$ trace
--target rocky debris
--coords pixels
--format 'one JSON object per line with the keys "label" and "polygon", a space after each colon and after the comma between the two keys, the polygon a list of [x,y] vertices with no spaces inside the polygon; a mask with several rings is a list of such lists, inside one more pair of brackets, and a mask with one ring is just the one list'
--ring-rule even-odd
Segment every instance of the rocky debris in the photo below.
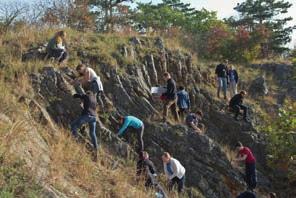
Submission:
{"label": "rocky debris", "polygon": [[42,45],[38,45],[40,46],[29,49],[26,53],[22,54],[22,61],[36,60],[40,59],[38,60],[43,60],[45,58],[46,54],[46,45],[48,44],[44,44]]}
{"label": "rocky debris", "polygon": [[268,89],[266,81],[264,76],[261,76],[257,78],[252,82],[251,82],[248,93],[253,97],[264,96],[268,94]]}
{"label": "rocky debris", "polygon": [[[212,139],[204,135],[199,135],[193,131],[189,130],[185,127],[180,125],[164,127],[163,125],[146,123],[145,126],[146,128],[144,137],[147,148],[152,158],[156,162],[160,162],[159,158],[162,152],[168,151],[184,165],[186,169],[186,180],[188,185],[196,187],[202,192],[205,197],[217,198],[226,197],[232,197],[232,191],[234,190],[238,191],[244,188],[244,184],[240,178],[240,174],[231,167],[230,163],[221,149],[219,145],[215,143]],[[232,186],[226,186],[225,184],[225,178],[231,178]],[[163,169],[162,164],[158,163],[158,167],[161,171]]]}

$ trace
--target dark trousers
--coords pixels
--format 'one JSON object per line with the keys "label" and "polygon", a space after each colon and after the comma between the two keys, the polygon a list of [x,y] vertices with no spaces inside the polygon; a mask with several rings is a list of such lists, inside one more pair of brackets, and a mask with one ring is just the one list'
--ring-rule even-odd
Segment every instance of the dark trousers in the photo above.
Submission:
{"label": "dark trousers", "polygon": [[49,58],[53,57],[60,63],[64,61],[68,56],[68,54],[65,50],[61,49],[51,49],[50,51],[49,49],[48,55],[49,53]]}
{"label": "dark trousers", "polygon": [[107,104],[106,96],[105,95],[103,90],[99,90],[98,84],[95,80],[91,82],[90,86],[90,90],[94,93],[96,94],[96,96],[97,102],[104,112],[105,110],[105,104]]}
{"label": "dark trousers", "polygon": [[137,140],[137,146],[136,150],[139,155],[141,151],[144,151],[144,143],[143,139],[144,129],[144,125],[138,129],[135,129],[131,127],[129,127],[127,132],[126,132],[124,136],[126,140],[130,143],[131,143],[130,138],[131,137],[127,134],[131,131],[132,131],[136,132]]}
{"label": "dark trousers", "polygon": [[245,178],[248,188],[252,190],[256,188],[257,183],[256,168],[255,163],[246,163],[245,168]]}
{"label": "dark trousers", "polygon": [[178,177],[174,177],[171,181],[170,179],[169,188],[170,192],[173,188],[176,183],[178,186],[178,190],[179,194],[181,192],[183,192],[185,185],[185,176],[183,176],[180,180]]}
{"label": "dark trousers", "polygon": [[177,101],[176,99],[174,100],[166,100],[164,101],[163,112],[163,121],[166,121],[168,116],[168,110],[171,109],[171,111],[174,117],[175,121],[179,121],[179,117],[177,109]]}
{"label": "dark trousers", "polygon": [[248,107],[244,105],[234,105],[236,106],[232,106],[232,108],[235,113],[235,117],[237,118],[240,112],[240,110],[243,110],[243,117],[246,118],[247,118],[248,111]]}

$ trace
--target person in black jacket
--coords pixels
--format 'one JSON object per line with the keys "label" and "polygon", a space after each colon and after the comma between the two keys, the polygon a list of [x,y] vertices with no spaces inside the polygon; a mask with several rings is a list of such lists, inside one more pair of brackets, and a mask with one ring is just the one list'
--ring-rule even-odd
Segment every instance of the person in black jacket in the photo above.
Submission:
{"label": "person in black jacket", "polygon": [[71,130],[74,137],[77,138],[78,136],[77,131],[83,124],[88,123],[89,125],[89,134],[91,138],[91,141],[93,145],[94,149],[93,156],[93,160],[96,161],[97,159],[97,152],[98,146],[96,134],[96,105],[97,103],[95,94],[92,93],[94,92],[88,91],[87,90],[86,94],[74,94],[73,97],[81,99],[83,103],[83,109],[81,114],[80,117],[75,120],[71,123]]}
{"label": "person in black jacket", "polygon": [[229,70],[228,71],[229,87],[231,97],[232,97],[237,94],[237,87],[238,81],[239,79],[238,74],[234,67],[234,66],[231,65]]}
{"label": "person in black jacket", "polygon": [[247,119],[248,111],[248,107],[245,105],[243,103],[244,98],[246,95],[247,94],[246,91],[242,91],[238,94],[237,94],[231,98],[230,103],[229,101],[229,106],[231,110],[235,112],[235,120],[238,120],[238,116],[240,112],[240,110],[243,110],[243,116],[244,120],[248,122],[248,117]]}
{"label": "person in black jacket", "polygon": [[228,76],[227,73],[227,69],[228,59],[227,61],[226,59],[224,64],[222,63],[216,66],[215,75],[216,73],[218,85],[217,92],[217,97],[220,98],[220,93],[221,89],[223,90],[224,98],[225,99],[227,99],[227,81]]}
{"label": "person in black jacket", "polygon": [[163,122],[166,122],[167,120],[168,113],[168,109],[171,109],[172,112],[174,117],[175,121],[179,122],[179,117],[177,107],[177,92],[176,85],[175,81],[171,78],[171,75],[167,72],[164,73],[164,78],[167,83],[167,90],[161,97],[164,103],[163,110]]}
{"label": "person in black jacket", "polygon": [[137,163],[137,169],[136,173],[138,178],[140,179],[144,179],[145,181],[145,187],[154,188],[156,191],[156,197],[168,198],[166,197],[168,197],[165,192],[164,189],[157,179],[157,174],[156,169],[153,163],[149,158],[149,156],[148,152],[144,151],[143,150],[140,154],[139,160]]}

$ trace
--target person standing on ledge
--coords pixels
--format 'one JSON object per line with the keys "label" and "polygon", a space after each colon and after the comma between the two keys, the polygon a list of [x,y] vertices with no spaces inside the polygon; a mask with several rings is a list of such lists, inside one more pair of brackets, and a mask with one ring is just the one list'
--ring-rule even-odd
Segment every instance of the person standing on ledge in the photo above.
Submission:
{"label": "person standing on ledge", "polygon": [[224,96],[225,101],[227,98],[227,79],[228,77],[227,72],[227,68],[228,60],[225,60],[224,63],[221,63],[218,65],[216,67],[215,73],[217,77],[217,85],[218,83],[217,92],[217,97],[220,98],[220,93],[222,89]]}
{"label": "person standing on ledge", "polygon": [[162,93],[161,99],[162,99],[164,104],[163,107],[163,122],[167,122],[168,112],[169,108],[172,111],[175,121],[179,122],[179,117],[177,107],[177,93],[176,84],[174,80],[171,77],[170,73],[166,72],[165,72],[163,76],[164,76],[164,79],[167,83],[167,90],[163,95]]}

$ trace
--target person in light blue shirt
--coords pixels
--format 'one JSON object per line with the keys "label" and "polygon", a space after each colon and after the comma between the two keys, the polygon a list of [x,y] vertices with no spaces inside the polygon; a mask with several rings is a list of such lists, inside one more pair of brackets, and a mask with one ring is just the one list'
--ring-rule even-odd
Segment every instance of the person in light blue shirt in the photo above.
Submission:
{"label": "person in light blue shirt", "polygon": [[181,87],[180,85],[179,90],[177,93],[177,103],[179,110],[179,116],[183,118],[181,119],[184,119],[184,115],[189,112],[190,104],[190,100],[189,95],[187,91],[185,91],[185,89],[182,85]]}
{"label": "person in light blue shirt", "polygon": [[119,123],[121,124],[121,128],[119,129],[118,136],[120,137],[124,135],[127,130],[127,129],[131,128],[132,129],[136,132],[138,141],[138,145],[137,152],[140,153],[143,151],[144,151],[144,144],[143,140],[144,128],[144,123],[139,119],[133,116],[129,116],[123,117],[124,116],[119,116]]}

